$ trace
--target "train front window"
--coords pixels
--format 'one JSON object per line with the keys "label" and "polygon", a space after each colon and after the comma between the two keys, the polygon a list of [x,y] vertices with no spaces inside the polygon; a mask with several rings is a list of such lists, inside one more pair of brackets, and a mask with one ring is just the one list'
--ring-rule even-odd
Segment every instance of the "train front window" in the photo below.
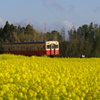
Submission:
{"label": "train front window", "polygon": [[47,45],[47,49],[50,49],[50,45]]}
{"label": "train front window", "polygon": [[47,49],[53,48],[51,49],[58,48],[58,45],[47,45]]}
{"label": "train front window", "polygon": [[53,50],[54,48],[58,48],[58,45],[52,45]]}
{"label": "train front window", "polygon": [[54,45],[52,45],[52,49],[54,49]]}
{"label": "train front window", "polygon": [[58,48],[58,45],[55,45],[55,48]]}

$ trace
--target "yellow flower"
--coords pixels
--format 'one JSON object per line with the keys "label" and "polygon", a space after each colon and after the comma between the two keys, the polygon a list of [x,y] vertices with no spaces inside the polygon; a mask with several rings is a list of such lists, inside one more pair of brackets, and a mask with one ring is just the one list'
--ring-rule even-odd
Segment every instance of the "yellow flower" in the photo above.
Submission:
{"label": "yellow flower", "polygon": [[52,58],[54,59],[47,57],[35,57],[37,56],[27,57],[19,55],[14,55],[8,54],[10,55],[2,54],[4,55],[0,55],[0,59],[2,58],[6,58],[4,60],[0,60],[0,96],[0,100],[7,99],[11,100],[9,99],[16,100],[23,99],[28,100],[26,99],[35,100],[39,99],[44,100],[61,100],[62,98],[66,100],[74,100],[72,99],[79,100],[85,100],[85,99],[89,100],[96,99],[96,98],[100,99],[99,93],[100,89],[100,70],[100,58],[86,58],[82,59],[78,58],[68,58],[70,59],[64,58]]}

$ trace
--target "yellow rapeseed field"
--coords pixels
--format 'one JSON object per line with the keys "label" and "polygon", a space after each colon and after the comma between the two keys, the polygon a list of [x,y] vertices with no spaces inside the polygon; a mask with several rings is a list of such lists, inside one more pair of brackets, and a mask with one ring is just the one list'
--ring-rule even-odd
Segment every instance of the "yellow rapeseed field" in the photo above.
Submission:
{"label": "yellow rapeseed field", "polygon": [[40,57],[33,56],[31,57],[27,57],[19,55],[2,54],[1,56],[0,54],[0,100],[100,100],[100,58],[58,58]]}

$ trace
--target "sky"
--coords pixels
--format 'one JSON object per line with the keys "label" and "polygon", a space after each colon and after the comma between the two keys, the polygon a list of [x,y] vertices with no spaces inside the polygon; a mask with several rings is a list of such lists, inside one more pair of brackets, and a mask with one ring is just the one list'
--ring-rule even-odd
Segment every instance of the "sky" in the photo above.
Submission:
{"label": "sky", "polygon": [[19,24],[23,26],[24,25],[31,24],[36,30],[45,31],[50,31],[54,30],[61,31],[62,27],[63,29],[63,26],[66,32],[72,28],[73,26],[77,28],[85,24],[89,24],[88,25],[92,22],[96,24],[100,24],[100,0],[0,0],[0,27],[2,27],[4,26],[6,21],[8,21],[10,24],[19,25]]}

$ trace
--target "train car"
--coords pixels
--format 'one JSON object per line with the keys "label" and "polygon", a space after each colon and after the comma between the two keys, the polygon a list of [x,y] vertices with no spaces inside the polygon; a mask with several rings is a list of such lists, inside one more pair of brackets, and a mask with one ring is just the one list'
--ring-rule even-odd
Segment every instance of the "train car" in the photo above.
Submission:
{"label": "train car", "polygon": [[9,43],[5,43],[3,47],[4,49],[4,53],[8,53],[7,54],[9,53],[11,54],[24,55],[30,56],[34,55],[41,56],[42,55],[55,56],[59,55],[59,42],[57,41],[47,41],[43,42],[21,42]]}

